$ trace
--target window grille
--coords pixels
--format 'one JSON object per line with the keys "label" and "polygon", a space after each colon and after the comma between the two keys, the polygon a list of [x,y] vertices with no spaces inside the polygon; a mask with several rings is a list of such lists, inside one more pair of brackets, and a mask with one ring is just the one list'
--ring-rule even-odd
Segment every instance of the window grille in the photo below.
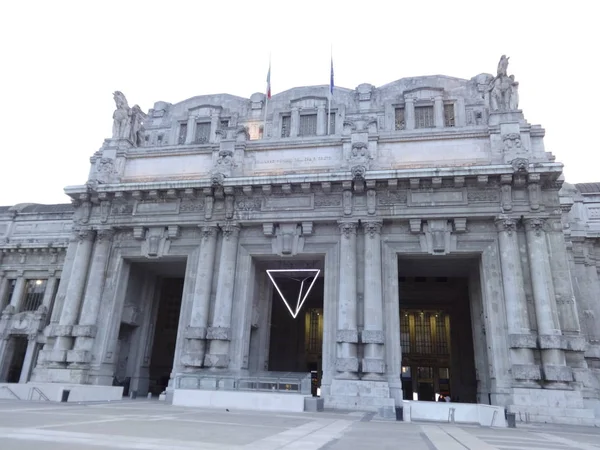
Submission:
{"label": "window grille", "polygon": [[415,128],[434,128],[434,110],[433,106],[420,106],[415,108]]}
{"label": "window grille", "polygon": [[281,133],[281,137],[285,138],[286,137],[290,137],[291,121],[291,116],[283,116],[282,118]]}
{"label": "window grille", "polygon": [[25,297],[21,311],[36,311],[42,303],[46,287],[47,280],[27,280],[26,284]]}
{"label": "window grille", "polygon": [[401,344],[403,353],[411,353],[410,344],[410,323],[409,316],[406,312],[401,314],[400,322]]}
{"label": "window grille", "polygon": [[405,113],[404,108],[396,108],[395,111],[395,130],[404,130],[405,128]]}
{"label": "window grille", "polygon": [[439,314],[435,315],[434,319],[436,324],[436,349],[435,353],[442,355],[446,355],[449,353],[448,346],[446,324],[446,318],[445,314]]}
{"label": "window grille", "polygon": [[210,138],[211,124],[208,122],[198,123],[197,122],[196,127],[195,142],[197,143],[204,144],[209,142]]}
{"label": "window grille", "polygon": [[420,313],[415,315],[415,333],[416,353],[432,354],[432,349],[430,313]]}
{"label": "window grille", "polygon": [[417,370],[418,381],[425,380],[429,380],[433,379],[433,368],[431,367],[418,367]]}
{"label": "window grille", "polygon": [[312,136],[316,135],[317,129],[317,114],[305,114],[300,116],[299,136]]}
{"label": "window grille", "polygon": [[319,332],[319,311],[316,309],[312,309],[310,312],[309,340],[309,352],[314,353],[320,351]]}
{"label": "window grille", "polygon": [[179,131],[178,140],[178,144],[185,144],[187,135],[187,123],[182,123],[184,124],[180,124]]}
{"label": "window grille", "polygon": [[334,112],[329,115],[330,120],[329,121],[329,133],[330,135],[334,135],[335,133],[336,120]]}
{"label": "window grille", "polygon": [[453,127],[455,126],[455,122],[454,105],[452,104],[447,104],[445,105],[444,106],[444,126],[447,127]]}

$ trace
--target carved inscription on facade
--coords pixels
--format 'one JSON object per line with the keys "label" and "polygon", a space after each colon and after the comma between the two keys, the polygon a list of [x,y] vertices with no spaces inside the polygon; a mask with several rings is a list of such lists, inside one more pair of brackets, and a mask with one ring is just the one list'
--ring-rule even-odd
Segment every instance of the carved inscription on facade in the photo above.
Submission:
{"label": "carved inscription on facade", "polygon": [[407,201],[407,192],[388,192],[380,194],[378,197],[378,204],[384,206],[399,204],[405,204]]}
{"label": "carved inscription on facade", "polygon": [[180,203],[179,212],[184,213],[191,213],[204,211],[204,203],[201,201],[184,201]]}
{"label": "carved inscription on facade", "polygon": [[314,209],[314,194],[309,194],[307,195],[298,195],[291,197],[286,196],[278,197],[267,197],[263,198],[261,208],[263,211],[282,210],[307,210]]}
{"label": "carved inscription on facade", "polygon": [[165,214],[177,214],[179,211],[179,202],[138,202],[135,206],[135,214],[142,215]]}
{"label": "carved inscription on facade", "polygon": [[468,192],[468,202],[496,202],[500,200],[500,195],[497,189],[484,189],[482,190],[473,190]]}
{"label": "carved inscription on facade", "polygon": [[467,203],[466,193],[465,190],[455,191],[441,191],[419,190],[409,190],[408,202],[409,206],[421,206],[465,204]]}

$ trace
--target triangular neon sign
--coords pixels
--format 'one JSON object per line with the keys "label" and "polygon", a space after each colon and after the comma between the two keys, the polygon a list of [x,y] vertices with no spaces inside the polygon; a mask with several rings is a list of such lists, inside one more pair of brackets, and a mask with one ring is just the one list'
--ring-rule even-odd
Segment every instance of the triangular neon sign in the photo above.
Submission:
{"label": "triangular neon sign", "polygon": [[[293,318],[296,318],[309,294],[320,273],[320,269],[273,269],[269,270],[266,270],[267,274]],[[289,302],[285,298],[273,276],[272,273],[300,273],[300,277],[288,277],[288,279],[292,279],[300,282],[300,288],[296,302],[295,308],[291,307]],[[303,296],[303,290],[306,282],[312,278],[312,281]]]}

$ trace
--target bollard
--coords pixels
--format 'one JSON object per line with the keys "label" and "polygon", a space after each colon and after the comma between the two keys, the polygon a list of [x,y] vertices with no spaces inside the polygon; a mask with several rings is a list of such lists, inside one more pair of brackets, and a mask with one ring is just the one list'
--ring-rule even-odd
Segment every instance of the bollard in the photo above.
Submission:
{"label": "bollard", "polygon": [[150,392],[148,392],[147,397],[148,399],[152,399],[152,393]]}
{"label": "bollard", "polygon": [[68,399],[70,394],[70,390],[63,389],[65,390],[62,391],[61,402],[68,402]]}
{"label": "bollard", "polygon": [[508,413],[506,414],[507,424],[509,428],[516,428],[516,414],[514,413]]}

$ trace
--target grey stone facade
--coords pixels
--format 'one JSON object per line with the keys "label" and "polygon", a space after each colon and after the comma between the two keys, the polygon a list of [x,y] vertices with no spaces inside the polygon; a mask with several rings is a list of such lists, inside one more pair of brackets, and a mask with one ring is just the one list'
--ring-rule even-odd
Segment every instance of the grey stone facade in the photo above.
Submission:
{"label": "grey stone facade", "polygon": [[[264,368],[268,343],[268,305],[262,300],[272,294],[264,268],[318,268],[322,270],[324,307],[321,392],[327,407],[389,410],[402,401],[398,275],[412,258],[434,268],[440,262],[465,261],[463,276],[468,277],[478,402],[505,406],[531,421],[558,421],[590,424],[600,417],[600,286],[598,276],[600,224],[600,189],[595,185],[563,185],[562,167],[543,146],[544,129],[527,123],[518,107],[518,86],[501,60],[496,76],[482,73],[469,80],[440,76],[406,78],[378,87],[363,83],[353,90],[336,87],[328,123],[328,86],[300,87],[267,98],[259,93],[248,99],[223,94],[199,96],[174,104],[158,101],[146,116],[117,92],[113,134],[93,156],[87,184],[65,188],[73,205],[21,205],[0,209],[0,336],[0,369],[9,364],[12,336],[27,335],[29,342],[22,381],[89,384],[111,385],[118,362],[119,324],[126,323],[137,330],[130,344],[140,348],[126,364],[135,388],[144,393],[157,311],[138,299],[153,296],[156,288],[135,264],[184,262],[184,284],[171,383],[181,374],[223,373],[249,375]],[[42,305],[35,311],[22,311],[25,282],[34,279],[49,279]],[[263,345],[252,349],[251,329]],[[139,285],[138,296],[130,294],[132,283]]]}

